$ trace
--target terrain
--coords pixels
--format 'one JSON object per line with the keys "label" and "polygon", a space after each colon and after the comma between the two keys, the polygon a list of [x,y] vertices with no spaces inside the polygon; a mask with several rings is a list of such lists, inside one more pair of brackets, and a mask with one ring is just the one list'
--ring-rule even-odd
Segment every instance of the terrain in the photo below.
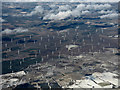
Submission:
{"label": "terrain", "polygon": [[[118,69],[119,70],[118,64],[119,50],[118,39],[119,41],[118,34],[118,29],[119,27],[117,15],[118,11],[118,3],[77,3],[63,3],[65,2],[57,3],[44,3],[2,3],[2,13],[3,11],[2,20],[3,18],[2,25],[2,66],[3,78],[10,75],[8,73],[15,73],[20,71],[24,71],[26,73],[22,76],[16,78],[20,78],[16,82],[22,81],[23,79],[24,83],[28,83],[34,87],[39,88],[43,87],[54,88],[54,85],[59,88],[64,88],[73,87],[73,88],[76,86],[70,86],[73,85],[79,80],[87,78],[97,72],[104,74],[104,72],[109,73],[113,73],[113,76],[119,77]],[[118,87],[118,83],[109,81],[106,86],[105,81],[104,83],[106,87],[108,85],[109,88]],[[104,89],[104,84],[100,84],[95,81],[98,86]],[[12,82],[11,86],[15,88],[21,84],[13,84]],[[9,84],[2,87],[6,87],[10,86]],[[94,88],[90,84],[90,88]],[[86,88],[89,88],[89,86],[86,85]],[[94,87],[98,88],[96,85]],[[79,88],[84,88],[80,86]],[[103,81],[105,80],[102,78]]]}

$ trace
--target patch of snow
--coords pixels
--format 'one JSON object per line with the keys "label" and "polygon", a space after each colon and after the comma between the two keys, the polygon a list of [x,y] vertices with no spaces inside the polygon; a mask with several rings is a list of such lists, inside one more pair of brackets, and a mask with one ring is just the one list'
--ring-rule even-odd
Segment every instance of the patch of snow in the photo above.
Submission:
{"label": "patch of snow", "polygon": [[75,57],[78,59],[85,57],[86,56],[80,55]]}
{"label": "patch of snow", "polygon": [[[91,75],[93,76],[87,76],[86,79],[78,80],[76,80],[74,84],[70,86],[67,87],[70,88],[112,88],[114,84],[117,88],[118,86],[118,79],[113,77],[117,76],[119,75],[110,72],[98,73],[100,72],[96,72]],[[101,86],[100,83],[103,83],[104,84],[105,82],[105,86]],[[91,78],[92,77],[94,78]]]}
{"label": "patch of snow", "polygon": [[75,48],[79,46],[77,45],[66,45],[66,47],[69,51],[73,48]]}

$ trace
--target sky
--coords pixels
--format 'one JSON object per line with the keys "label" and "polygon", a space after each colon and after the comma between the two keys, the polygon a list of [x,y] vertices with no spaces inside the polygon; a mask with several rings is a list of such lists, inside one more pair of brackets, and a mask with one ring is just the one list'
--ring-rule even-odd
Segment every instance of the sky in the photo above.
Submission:
{"label": "sky", "polygon": [[120,0],[2,0],[2,2],[119,2]]}

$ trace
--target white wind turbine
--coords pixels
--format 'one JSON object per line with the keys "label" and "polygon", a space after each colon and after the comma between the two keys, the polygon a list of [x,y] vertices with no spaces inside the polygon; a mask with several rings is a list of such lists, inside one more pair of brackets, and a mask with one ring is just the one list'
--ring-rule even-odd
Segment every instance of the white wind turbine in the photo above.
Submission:
{"label": "white wind turbine", "polygon": [[8,44],[5,44],[5,47],[8,47]]}

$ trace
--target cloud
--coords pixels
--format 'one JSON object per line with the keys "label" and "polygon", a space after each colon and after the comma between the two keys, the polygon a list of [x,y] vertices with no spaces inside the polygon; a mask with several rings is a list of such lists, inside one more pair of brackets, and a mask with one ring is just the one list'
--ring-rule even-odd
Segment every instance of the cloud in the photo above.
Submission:
{"label": "cloud", "polygon": [[2,0],[2,2],[119,2],[120,0]]}
{"label": "cloud", "polygon": [[95,4],[91,5],[87,5],[85,8],[89,10],[104,10],[110,8],[112,6],[109,4]]}
{"label": "cloud", "polygon": [[73,17],[78,17],[85,14],[88,14],[89,12],[90,11],[86,10],[86,5],[84,4],[79,4],[79,6],[78,4],[76,8],[72,10],[72,13],[71,13]]}
{"label": "cloud", "polygon": [[76,9],[72,11],[71,15],[74,17],[79,17],[81,13],[80,12],[80,11]]}
{"label": "cloud", "polygon": [[84,15],[90,13],[90,11],[86,10],[84,11],[82,11],[81,14]]}
{"label": "cloud", "polygon": [[2,31],[2,34],[13,34],[26,32],[28,31],[28,29],[24,29],[20,27],[21,28],[12,29],[14,30],[8,29],[4,29],[6,30]]}
{"label": "cloud", "polygon": [[27,16],[30,16],[34,15],[38,13],[42,14],[44,12],[44,8],[43,10],[42,6],[36,6],[33,11],[27,14]]}
{"label": "cloud", "polygon": [[68,5],[62,5],[64,6],[59,6],[58,10],[60,11],[69,10],[70,8],[70,6]]}
{"label": "cloud", "polygon": [[58,20],[64,19],[70,16],[71,15],[71,11],[70,10],[65,12],[60,12],[57,14],[52,14],[54,13],[46,15],[43,19],[47,19]]}
{"label": "cloud", "polygon": [[5,20],[1,18],[0,17],[0,22],[4,22]]}
{"label": "cloud", "polygon": [[[82,1],[89,2],[119,2],[120,0],[84,0]],[[74,1],[76,0],[72,0]],[[78,0],[80,1],[82,0]]]}
{"label": "cloud", "polygon": [[[45,9],[41,6],[37,6],[29,13],[25,15],[22,16],[31,16],[37,14],[41,15],[39,16],[44,18],[42,19],[44,20],[48,19],[53,20],[60,20],[70,17],[70,16],[75,17],[79,17],[83,15],[89,14],[90,13],[94,13],[105,14],[116,13],[116,11],[110,11],[111,6],[112,7],[110,3],[105,4],[107,3],[96,4],[98,3],[89,3],[87,4],[83,3],[79,4],[75,5],[77,4],[72,5],[74,4],[70,5],[68,4],[62,5],[58,5],[57,3],[53,3],[49,5],[50,9],[49,10]],[[101,16],[101,18],[104,17],[106,16]]]}
{"label": "cloud", "polygon": [[115,12],[116,11],[109,11],[111,10],[104,11],[106,10],[102,10],[99,12],[97,13],[104,14],[111,14]]}
{"label": "cloud", "polygon": [[[95,10],[105,10],[112,7],[111,6],[110,4],[87,4],[89,5],[85,4],[80,4],[76,6],[77,7],[71,10],[71,7],[67,5],[59,6],[59,9],[57,10],[52,10],[48,13],[47,13],[43,19],[47,19],[58,20],[64,19],[71,16],[76,17],[80,17],[82,15],[88,14],[92,12],[90,11],[94,11],[95,13]],[[57,14],[54,12],[58,11],[58,13]]]}
{"label": "cloud", "polygon": [[[58,11],[57,15],[56,13],[55,15],[54,10],[50,11],[51,12],[44,16],[46,17],[42,18],[45,20],[46,19],[59,20],[61,20],[71,16],[76,17],[77,17],[83,14],[88,13],[88,11],[83,11],[83,12],[81,11],[86,9],[84,9],[85,5],[83,4],[79,4],[75,9],[71,10],[71,7],[68,5],[59,6]],[[55,12],[56,12],[56,11],[55,10]]]}
{"label": "cloud", "polygon": [[118,14],[116,13],[111,13],[113,14],[109,14],[100,16],[100,18],[103,18],[101,19],[106,18],[107,18],[111,19],[119,17],[118,16]]}
{"label": "cloud", "polygon": [[76,10],[77,10],[81,11],[86,9],[86,5],[84,4],[79,4],[78,6],[77,4]]}

